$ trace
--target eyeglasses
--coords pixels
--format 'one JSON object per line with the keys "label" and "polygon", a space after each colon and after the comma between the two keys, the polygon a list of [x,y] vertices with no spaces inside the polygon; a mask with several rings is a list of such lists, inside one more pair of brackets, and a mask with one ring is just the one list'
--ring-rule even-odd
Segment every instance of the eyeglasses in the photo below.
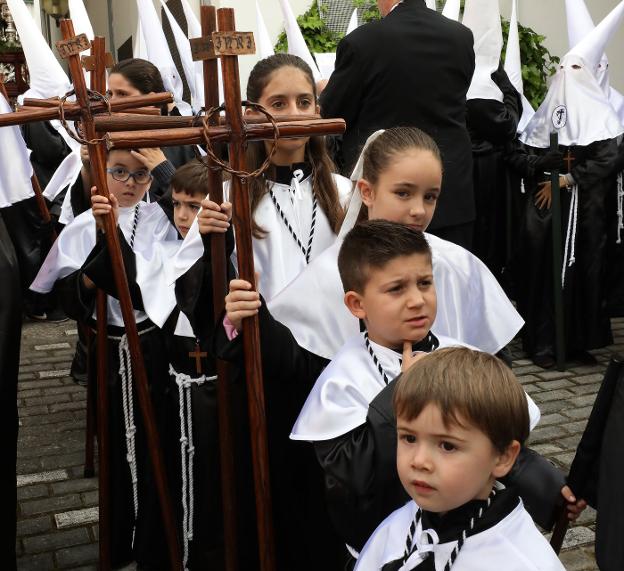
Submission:
{"label": "eyeglasses", "polygon": [[107,168],[106,172],[110,174],[115,181],[122,182],[127,182],[131,176],[137,184],[145,184],[152,181],[153,177],[149,171],[141,170],[135,172],[131,172],[124,168],[120,167],[116,167],[112,168]]}

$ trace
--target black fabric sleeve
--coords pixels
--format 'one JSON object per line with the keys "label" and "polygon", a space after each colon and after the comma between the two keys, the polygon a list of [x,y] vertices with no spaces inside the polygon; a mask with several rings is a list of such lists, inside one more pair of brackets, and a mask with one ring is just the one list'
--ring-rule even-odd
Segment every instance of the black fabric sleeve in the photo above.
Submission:
{"label": "black fabric sleeve", "polygon": [[[101,289],[107,294],[118,299],[119,297],[114,279],[112,268],[112,260],[107,243],[103,235],[99,235],[96,245],[83,265],[82,270],[84,274],[88,277]],[[136,265],[134,252],[127,243],[123,234],[119,228],[117,228],[123,261],[129,287],[132,304],[134,309],[144,311],[144,306],[140,289],[136,281]]]}
{"label": "black fabric sleeve", "polygon": [[576,165],[571,169],[571,173],[576,183],[585,188],[590,188],[603,180],[612,174],[613,170],[613,166],[616,161],[617,155],[617,142],[613,139],[595,142],[588,146],[587,151],[589,158]]}
{"label": "black fabric sleeve", "polygon": [[534,178],[536,174],[535,164],[538,158],[537,156],[530,153],[525,145],[523,144],[516,138],[515,140],[507,144],[504,157],[506,162],[510,168],[524,178]]}
{"label": "black fabric sleeve", "polygon": [[161,188],[166,189],[168,188],[171,179],[175,173],[176,170],[174,165],[168,160],[165,160],[155,167],[151,172],[155,180]]}
{"label": "black fabric sleeve", "polygon": [[624,170],[624,138],[618,146],[617,151],[617,155],[616,160],[614,166],[614,174],[618,174]]}
{"label": "black fabric sleeve", "polygon": [[92,316],[95,309],[96,295],[96,289],[90,289],[85,286],[82,278],[84,273],[80,269],[57,281],[54,288],[64,312],[69,317],[79,322],[87,322]]}

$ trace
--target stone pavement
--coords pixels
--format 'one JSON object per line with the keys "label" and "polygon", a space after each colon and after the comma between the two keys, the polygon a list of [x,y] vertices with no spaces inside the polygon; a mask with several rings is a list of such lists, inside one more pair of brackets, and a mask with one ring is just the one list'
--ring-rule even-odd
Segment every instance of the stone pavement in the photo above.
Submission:
{"label": "stone pavement", "polygon": [[[97,523],[97,478],[83,478],[86,390],[74,383],[68,374],[76,338],[75,323],[68,321],[60,324],[24,323],[18,398],[21,425],[18,450],[18,569],[24,571],[67,569],[84,571],[96,569],[98,528]],[[581,435],[609,358],[614,351],[624,354],[624,319],[615,319],[613,324],[616,343],[611,347],[594,352],[599,362],[597,366],[573,366],[565,372],[541,370],[523,357],[516,342],[512,348],[514,356],[514,369],[526,389],[541,409],[542,419],[531,438],[532,447],[553,460],[564,469],[568,468]],[[597,568],[593,556],[595,512],[588,508],[573,528],[568,532],[561,556],[564,566],[571,571],[589,571]]]}

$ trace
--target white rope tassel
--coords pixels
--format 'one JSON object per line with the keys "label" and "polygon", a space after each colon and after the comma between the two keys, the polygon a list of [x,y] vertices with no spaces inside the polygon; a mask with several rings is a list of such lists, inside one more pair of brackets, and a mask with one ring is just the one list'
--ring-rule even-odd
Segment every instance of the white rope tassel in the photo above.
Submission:
{"label": "white rope tassel", "polygon": [[[138,513],[138,485],[135,436],[136,432],[136,428],[134,420],[133,399],[133,378],[130,354],[127,337],[124,333],[120,340],[118,349],[120,365],[119,372],[122,382],[122,397],[126,435],[127,459],[130,469],[133,493],[135,523]],[[136,527],[133,525],[133,544],[134,542],[134,535]]]}
{"label": "white rope tassel", "polygon": [[520,192],[523,194],[527,193],[526,192],[524,181],[524,178],[521,178],[520,181]]}
{"label": "white rope tassel", "polygon": [[621,233],[624,228],[624,195],[623,178],[623,174],[624,173],[620,172],[617,177],[617,215],[618,219],[617,232],[617,238],[616,243],[618,244],[622,243]]}
{"label": "white rope tassel", "polygon": [[203,375],[197,378],[193,378],[188,375],[176,372],[171,364],[168,371],[175,379],[179,392],[180,440],[182,489],[183,527],[184,554],[183,563],[184,571],[188,571],[187,567],[189,554],[189,542],[193,539],[194,523],[194,491],[193,460],[195,452],[193,441],[192,408],[192,398],[191,387],[195,385],[199,386],[208,381],[216,380],[217,376],[207,377]]}
{"label": "white rope tassel", "polygon": [[[566,237],[561,281],[563,290],[565,284],[566,268],[575,264],[575,246],[577,230],[578,206],[578,185],[574,184],[571,190],[572,195],[570,204]],[[568,253],[570,254],[568,259]]]}

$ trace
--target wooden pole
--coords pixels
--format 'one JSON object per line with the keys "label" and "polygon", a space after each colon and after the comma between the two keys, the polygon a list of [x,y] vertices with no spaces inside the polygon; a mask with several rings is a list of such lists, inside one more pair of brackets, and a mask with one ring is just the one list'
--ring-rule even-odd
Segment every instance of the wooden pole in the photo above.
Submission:
{"label": "wooden pole", "polygon": [[[557,369],[561,371],[565,371],[565,339],[562,276],[562,239],[559,173],[558,169],[551,169],[551,206],[553,277],[553,292],[555,323],[555,357]],[[558,132],[553,132],[550,136],[550,151],[555,153],[558,149]]]}
{"label": "wooden pole", "polygon": [[[243,320],[243,339],[248,392],[248,401],[253,464],[260,562],[260,571],[274,571],[276,567],[269,471],[269,460],[259,331],[258,318],[254,316]],[[223,56],[221,60],[224,86],[226,116],[232,132],[229,148],[230,163],[233,168],[240,171],[245,170],[243,115],[241,109],[240,84],[237,56]],[[255,286],[255,278],[251,228],[251,220],[248,185],[236,175],[231,178],[231,192],[233,208],[233,219],[236,235],[240,277]],[[218,9],[219,32],[235,31],[234,10],[227,8]]]}
{"label": "wooden pole", "polygon": [[[154,477],[160,501],[163,520],[169,551],[171,569],[176,570],[181,569],[181,560],[172,503],[169,495],[161,450],[148,388],[148,384],[140,346],[140,342],[133,311],[126,274],[123,263],[115,219],[112,212],[105,219],[105,235],[112,262],[113,276],[118,294],[133,367],[133,374],[146,434],[149,451],[154,471]],[[68,61],[75,89],[77,101],[82,110],[81,118],[86,140],[95,141],[96,133],[93,121],[93,116],[88,99],[84,76],[78,56],[73,54]],[[101,143],[88,143],[93,178],[99,194],[108,198],[109,194],[107,184],[105,151]],[[75,37],[72,20],[61,20],[61,30],[66,41]]]}
{"label": "wooden pole", "polygon": [[[231,414],[232,404],[229,367],[226,361],[217,359],[217,388],[222,504],[224,530],[225,564],[226,571],[234,571],[238,569],[237,516],[237,499],[235,483],[235,464],[234,457],[233,426]],[[224,299],[227,292],[227,267],[225,234],[215,233],[211,235],[211,253],[214,319],[221,319],[225,303]],[[208,109],[219,106],[219,97],[218,59],[203,60],[205,107]],[[209,191],[210,199],[218,204],[223,202],[222,172],[209,157],[205,157],[209,170]],[[216,19],[216,9],[212,6],[201,6],[201,15],[202,36],[207,37],[217,30]],[[219,118],[213,115],[211,124],[216,124]]]}

